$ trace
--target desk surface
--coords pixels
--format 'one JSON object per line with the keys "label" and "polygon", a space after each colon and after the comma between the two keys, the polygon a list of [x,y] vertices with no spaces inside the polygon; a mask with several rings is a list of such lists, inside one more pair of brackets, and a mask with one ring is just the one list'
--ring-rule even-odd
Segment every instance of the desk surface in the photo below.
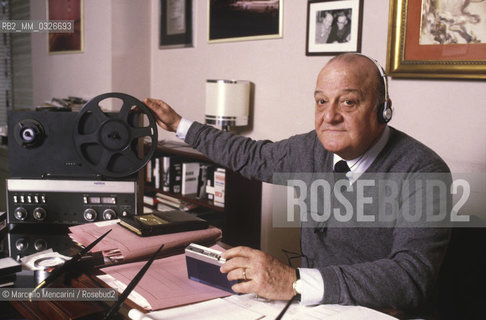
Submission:
{"label": "desk surface", "polygon": [[[217,299],[182,307],[159,311],[151,314],[149,319],[193,319],[195,314],[199,319],[205,311],[207,315],[206,319],[249,319],[247,314],[251,313],[255,315],[252,319],[273,319],[286,303],[282,301],[275,301],[270,303],[252,298],[248,295],[241,296],[231,296],[227,298]],[[70,319],[102,319],[103,315],[113,302],[99,301],[11,301],[9,302],[0,302],[1,313],[0,319]],[[35,252],[37,248],[44,250],[50,248],[65,255],[71,255],[78,250],[67,235],[67,230],[58,230],[54,233],[51,227],[43,232],[37,225],[34,231],[16,228],[8,232],[4,231],[0,233],[0,251],[3,255],[18,256],[26,256]],[[358,319],[367,312],[374,315],[373,319],[394,319],[384,314],[361,307],[327,306],[319,306],[312,309],[294,305],[284,319],[307,319],[311,312],[320,318],[324,314],[334,314],[342,319]],[[101,286],[94,278],[85,274],[79,274],[66,282],[61,279],[49,287],[51,288],[100,288]],[[34,288],[39,281],[39,275],[32,271],[23,271],[17,275],[15,288]],[[135,306],[128,301],[120,309],[118,319],[130,319],[129,312]],[[131,318],[134,319],[142,319],[146,315],[138,313],[142,318]],[[186,317],[181,317],[184,313]],[[43,246],[39,247],[40,242]]]}

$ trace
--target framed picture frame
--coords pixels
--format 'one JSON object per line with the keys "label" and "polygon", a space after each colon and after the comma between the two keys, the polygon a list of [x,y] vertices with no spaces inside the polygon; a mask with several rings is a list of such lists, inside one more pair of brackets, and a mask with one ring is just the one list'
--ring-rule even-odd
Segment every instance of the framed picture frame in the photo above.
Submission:
{"label": "framed picture frame", "polygon": [[242,1],[220,0],[208,0],[208,43],[265,39],[282,38],[283,7],[283,0]]}
{"label": "framed picture frame", "polygon": [[193,7],[192,0],[160,0],[160,27],[159,48],[170,48],[193,47]]}
{"label": "framed picture frame", "polygon": [[388,44],[387,71],[390,76],[400,78],[479,79],[486,79],[486,1],[472,0],[465,3],[461,1],[445,1],[441,3],[428,0],[391,0],[390,5]]}
{"label": "framed picture frame", "polygon": [[71,20],[74,24],[74,32],[68,33],[62,33],[48,32],[48,50],[49,54],[81,53],[83,49],[83,0],[48,0],[47,5],[47,14],[48,20]]}
{"label": "framed picture frame", "polygon": [[307,21],[306,56],[321,55],[330,55],[347,52],[360,52],[361,48],[362,7],[362,0],[342,0],[338,1],[324,0],[308,0]]}

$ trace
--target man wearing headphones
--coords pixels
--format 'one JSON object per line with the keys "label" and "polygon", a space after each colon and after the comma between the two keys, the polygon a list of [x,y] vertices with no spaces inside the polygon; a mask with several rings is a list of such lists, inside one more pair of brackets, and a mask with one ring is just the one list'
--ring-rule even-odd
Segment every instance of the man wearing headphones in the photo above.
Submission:
{"label": "man wearing headphones", "polygon": [[[318,75],[315,91],[315,130],[305,134],[299,134],[278,142],[256,141],[183,119],[162,100],[146,99],[145,103],[153,110],[160,126],[167,130],[175,132],[189,144],[216,162],[249,178],[272,182],[274,172],[333,172],[336,163],[344,164],[345,170],[358,175],[368,172],[449,172],[447,165],[432,150],[405,134],[386,125],[391,118],[391,102],[388,96],[386,76],[379,64],[372,59],[360,54],[343,54],[330,60]],[[302,268],[294,269],[261,251],[245,247],[235,247],[223,253],[227,261],[220,270],[231,280],[242,280],[233,286],[234,291],[242,293],[252,292],[269,299],[290,299],[296,294],[305,305],[325,303],[363,305],[368,307],[407,310],[421,308],[430,296],[449,240],[449,229],[391,227],[387,228],[332,228],[333,220],[324,225],[317,223],[301,228]]]}

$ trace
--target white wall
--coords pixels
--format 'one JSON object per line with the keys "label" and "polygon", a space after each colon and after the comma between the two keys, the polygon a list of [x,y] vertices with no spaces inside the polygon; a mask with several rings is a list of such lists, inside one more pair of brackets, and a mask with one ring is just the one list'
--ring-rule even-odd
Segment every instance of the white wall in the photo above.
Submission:
{"label": "white wall", "polygon": [[[209,78],[230,78],[250,80],[255,83],[255,98],[253,130],[244,134],[257,138],[282,139],[293,133],[304,132],[313,128],[313,92],[317,73],[330,57],[326,56],[309,57],[305,56],[306,1],[284,1],[284,35],[282,39],[207,44],[207,12],[206,1],[196,1],[195,48],[161,50],[157,45],[159,0],[152,0],[152,22],[151,73],[151,96],[163,98],[185,116],[202,122],[204,113],[204,81]],[[427,144],[442,156],[453,169],[463,170],[470,165],[476,170],[486,171],[486,116],[482,110],[486,105],[486,94],[483,81],[427,80],[408,80],[392,78],[390,82],[390,92],[395,112],[391,125],[406,132]],[[388,1],[365,1],[363,19],[362,52],[375,58],[385,66],[388,28]]]}
{"label": "white wall", "polygon": [[[60,54],[49,54],[47,46],[47,33],[38,33],[32,34],[33,85],[33,100],[35,105],[39,105],[53,97],[64,98],[71,96],[76,96],[88,99],[100,94],[115,91],[123,92],[139,97],[147,96],[150,91],[150,54],[148,50],[150,38],[150,12],[149,1],[113,0],[84,0],[84,32],[83,51],[78,53]],[[47,13],[47,1],[41,1],[31,0],[31,19],[36,20],[46,19]]]}
{"label": "white wall", "polygon": [[[150,54],[149,50],[150,36],[150,5],[149,1],[117,0],[113,0],[111,12],[112,16],[112,77],[111,82],[113,91],[121,92],[135,96],[141,99],[150,94]],[[90,2],[95,8],[100,1],[91,0]]]}
{"label": "white wall", "polygon": [[[33,95],[33,102],[37,105],[49,100],[53,97],[62,98],[73,96],[88,98],[111,90],[111,41],[112,37],[111,22],[111,1],[98,1],[96,6],[92,5],[94,1],[86,0],[84,8],[84,53],[59,54],[49,55],[47,46],[48,42],[46,33],[32,34]],[[44,20],[47,15],[47,1],[39,1],[31,0],[31,19]]]}
{"label": "white wall", "polygon": [[[257,139],[281,139],[293,134],[313,130],[313,91],[317,74],[330,56],[305,57],[306,18],[307,0],[284,1],[283,39],[207,44],[207,0],[195,0],[195,48],[158,49],[159,25],[159,0],[133,1],[137,6],[114,0],[106,1],[85,0],[85,52],[81,54],[49,56],[46,49],[47,40],[40,34],[38,39],[33,36],[34,100],[37,104],[53,96],[79,95],[88,97],[114,89],[123,89],[141,98],[147,94],[165,100],[184,116],[203,122],[205,93],[205,80],[211,78],[226,78],[250,80],[255,84],[255,103],[251,129],[241,133]],[[424,142],[441,155],[455,172],[486,172],[486,127],[485,122],[486,92],[483,81],[431,80],[408,80],[390,79],[390,94],[396,111],[391,125]],[[374,57],[385,66],[387,41],[389,1],[364,1],[362,52]],[[273,198],[272,186],[265,185],[263,193],[262,244],[264,249],[275,254],[279,253],[283,241],[294,241],[295,237],[289,239],[287,230],[275,230],[271,224],[273,205],[281,200]],[[43,1],[31,1],[33,18],[41,18],[45,11]],[[130,73],[123,70],[131,70],[142,84],[112,79],[123,79]],[[128,59],[120,59],[116,48],[123,47]],[[150,31],[148,35],[143,26],[139,29],[134,25],[150,23]],[[119,35],[122,29],[131,35],[125,39]],[[128,48],[140,50],[128,57]],[[162,135],[160,139],[172,139],[173,135]],[[134,27],[122,27],[130,20]],[[143,89],[146,82],[150,91]]]}

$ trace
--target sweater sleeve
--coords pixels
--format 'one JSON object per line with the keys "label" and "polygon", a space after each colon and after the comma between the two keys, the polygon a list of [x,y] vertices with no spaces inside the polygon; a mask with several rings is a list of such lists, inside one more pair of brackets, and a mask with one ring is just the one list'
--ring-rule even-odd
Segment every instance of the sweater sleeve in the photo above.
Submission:
{"label": "sweater sleeve", "polygon": [[284,140],[277,142],[266,140],[257,141],[250,138],[240,136],[198,123],[194,122],[190,128],[184,141],[216,163],[242,175],[248,178],[261,180],[267,182],[272,182],[273,173],[285,171],[288,166],[286,162],[288,151],[288,140]]}

